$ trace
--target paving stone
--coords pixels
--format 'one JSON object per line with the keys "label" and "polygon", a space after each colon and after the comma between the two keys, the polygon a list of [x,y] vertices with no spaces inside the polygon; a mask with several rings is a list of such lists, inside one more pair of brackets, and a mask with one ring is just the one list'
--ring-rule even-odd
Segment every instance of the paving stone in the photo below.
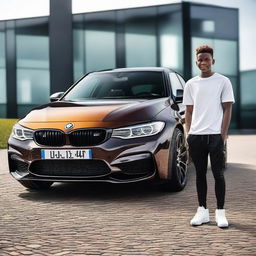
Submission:
{"label": "paving stone", "polygon": [[[243,136],[239,139],[235,136],[229,136],[231,151],[228,168],[225,172],[227,190],[226,195],[226,205],[227,216],[231,226],[227,229],[221,229],[216,226],[214,219],[214,213],[216,205],[214,190],[214,180],[210,169],[208,173],[208,204],[211,219],[210,223],[197,227],[190,227],[189,222],[197,207],[195,172],[192,164],[189,168],[188,184],[184,190],[178,193],[163,193],[153,184],[145,183],[124,185],[75,183],[71,184],[57,183],[48,191],[30,192],[24,188],[10,176],[7,169],[0,164],[0,256],[30,255],[35,256],[60,256],[64,255],[79,256],[101,255],[106,256],[134,256],[138,255],[149,256],[172,256],[176,255],[197,256],[204,254],[208,256],[255,256],[256,246],[256,206],[255,202],[256,194],[256,156],[247,164],[237,157],[237,151],[244,147]],[[246,147],[254,151],[256,136],[246,139]],[[6,161],[6,150],[0,150],[0,160]]]}

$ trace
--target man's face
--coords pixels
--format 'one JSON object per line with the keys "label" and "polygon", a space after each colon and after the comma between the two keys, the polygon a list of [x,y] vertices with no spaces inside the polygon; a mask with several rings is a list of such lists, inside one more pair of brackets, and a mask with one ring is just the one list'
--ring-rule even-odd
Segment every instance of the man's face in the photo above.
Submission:
{"label": "man's face", "polygon": [[211,54],[209,53],[199,53],[197,56],[196,64],[200,70],[204,73],[211,72],[211,67],[214,63],[214,59],[213,59]]}

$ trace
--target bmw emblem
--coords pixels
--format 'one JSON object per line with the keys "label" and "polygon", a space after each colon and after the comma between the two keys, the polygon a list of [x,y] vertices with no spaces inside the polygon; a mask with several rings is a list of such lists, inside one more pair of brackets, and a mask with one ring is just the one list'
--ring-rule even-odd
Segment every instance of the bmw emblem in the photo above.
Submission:
{"label": "bmw emblem", "polygon": [[65,129],[71,129],[75,126],[74,125],[73,123],[68,123],[67,125],[66,123]]}

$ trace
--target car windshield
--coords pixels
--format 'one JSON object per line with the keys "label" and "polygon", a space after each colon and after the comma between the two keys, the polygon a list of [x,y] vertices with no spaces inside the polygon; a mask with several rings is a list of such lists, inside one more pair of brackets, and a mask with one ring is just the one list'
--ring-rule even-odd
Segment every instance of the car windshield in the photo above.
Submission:
{"label": "car windshield", "polygon": [[76,101],[104,99],[150,99],[157,98],[166,97],[163,80],[163,76],[162,72],[150,71],[136,71],[132,72],[114,72],[96,73],[92,73],[88,75],[80,81],[79,80],[78,84],[71,89],[62,100],[67,101]]}

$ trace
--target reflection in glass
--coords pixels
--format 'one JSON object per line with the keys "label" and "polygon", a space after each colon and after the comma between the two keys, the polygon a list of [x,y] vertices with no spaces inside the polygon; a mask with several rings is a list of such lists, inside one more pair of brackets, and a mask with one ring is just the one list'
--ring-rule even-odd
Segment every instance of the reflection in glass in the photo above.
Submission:
{"label": "reflection in glass", "polygon": [[109,12],[105,12],[90,14],[82,14],[73,16],[73,39],[74,65],[74,80],[78,80],[80,77],[89,72],[104,69],[110,69],[116,67],[116,44],[115,21],[115,12],[111,11]]}
{"label": "reflection in glass", "polygon": [[50,81],[49,68],[49,49],[48,26],[46,18],[41,18],[37,19],[29,19],[17,21],[16,36],[17,71],[17,93],[18,115],[19,117],[24,115],[28,110],[36,105],[40,105],[49,102]]}
{"label": "reflection in glass", "polygon": [[145,7],[147,8],[142,8],[127,10],[124,11],[124,31],[125,63],[126,67],[157,66],[157,33],[156,29],[157,21],[157,7]]}
{"label": "reflection in glass", "polygon": [[213,33],[215,30],[215,25],[214,21],[209,20],[205,20],[203,21],[202,22],[202,31],[208,33]]}
{"label": "reflection in glass", "polygon": [[192,4],[190,9],[191,27],[191,33],[192,37],[211,37],[216,39],[231,40],[237,41],[238,37],[238,9],[232,9],[202,5],[201,6]]}
{"label": "reflection in glass", "polygon": [[156,35],[154,21],[150,20],[145,21],[131,22],[125,25],[125,49],[126,63],[126,67],[131,67],[152,66],[156,66]]}
{"label": "reflection in glass", "polygon": [[6,117],[6,105],[7,101],[6,96],[6,78],[5,59],[5,34],[4,32],[0,32],[0,118]]}
{"label": "reflection in glass", "polygon": [[108,69],[115,68],[116,64],[116,57],[115,50],[116,46],[115,42],[116,38],[115,29],[115,20],[116,16],[114,11],[107,11],[109,12],[104,12],[89,14],[84,14],[84,39],[84,49],[85,71],[87,73],[95,70]]}
{"label": "reflection in glass", "polygon": [[178,52],[174,50],[178,48],[178,37],[173,35],[161,35],[160,38],[161,57],[161,66],[168,67],[172,68],[177,70],[179,66]]}
{"label": "reflection in glass", "polygon": [[114,68],[115,66],[115,35],[114,31],[87,30],[85,30],[85,53],[86,73],[89,72],[103,69],[107,69]]}
{"label": "reflection in glass", "polygon": [[49,69],[49,56],[48,58],[49,41],[47,36],[43,36],[37,35],[36,36],[30,35],[18,35],[16,36],[17,46],[17,67],[36,68],[44,68]]}
{"label": "reflection in glass", "polygon": [[4,68],[0,68],[0,104],[6,103],[6,70]]}
{"label": "reflection in glass", "polygon": [[238,69],[237,62],[237,43],[236,41],[226,40],[215,40],[214,44],[215,52],[215,59],[220,61],[216,61],[215,68],[221,72],[225,75],[236,76],[237,74],[237,67]]}
{"label": "reflection in glass", "polygon": [[255,85],[256,77],[256,70],[247,70],[249,71],[245,71],[241,72],[241,114],[242,112],[241,118],[242,124],[242,128],[246,128],[250,127],[251,128],[256,128],[256,102],[255,98],[256,94],[256,89]]}
{"label": "reflection in glass", "polygon": [[4,32],[0,32],[0,68],[4,68],[5,66],[5,34]]}
{"label": "reflection in glass", "polygon": [[160,66],[168,67],[174,69],[182,74],[183,72],[183,45],[182,22],[182,16],[180,4],[171,6],[158,7],[158,29],[160,48]]}
{"label": "reflection in glass", "polygon": [[48,102],[49,100],[49,74],[48,70],[32,69],[18,69],[17,74],[17,99],[19,104],[43,104]]}
{"label": "reflection in glass", "polygon": [[242,86],[241,88],[242,92],[241,97],[241,103],[243,108],[248,109],[252,108],[256,109],[256,88],[255,84],[256,76],[256,70],[249,70],[251,71],[247,71],[241,72],[241,82]]}
{"label": "reflection in glass", "polygon": [[74,80],[78,80],[85,72],[84,65],[84,33],[83,29],[76,28],[73,30],[73,34],[74,40],[73,39],[74,49]]}

